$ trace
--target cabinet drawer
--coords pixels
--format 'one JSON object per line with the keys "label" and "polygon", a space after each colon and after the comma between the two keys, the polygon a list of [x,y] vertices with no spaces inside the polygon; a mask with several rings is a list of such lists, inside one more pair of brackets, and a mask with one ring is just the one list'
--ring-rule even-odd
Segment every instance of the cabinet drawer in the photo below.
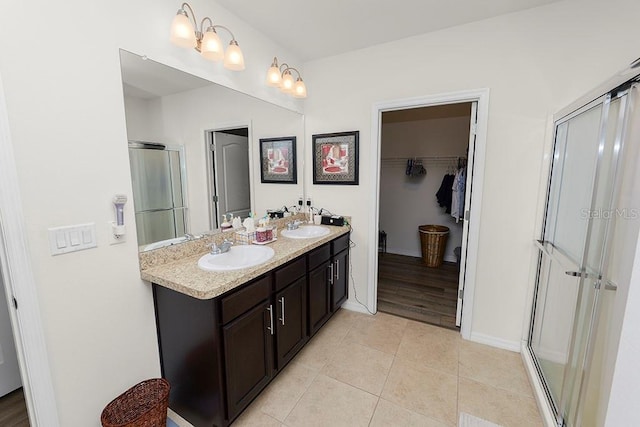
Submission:
{"label": "cabinet drawer", "polygon": [[335,255],[344,250],[348,248],[349,248],[350,234],[348,233],[344,235],[337,238],[331,242],[332,248],[332,255]]}
{"label": "cabinet drawer", "polygon": [[276,291],[280,290],[292,283],[299,278],[303,276],[306,272],[306,258],[303,256],[276,270],[275,273],[275,287]]}
{"label": "cabinet drawer", "polygon": [[268,299],[271,291],[271,281],[270,276],[266,276],[256,280],[240,290],[233,293],[227,297],[223,297],[221,301],[222,323],[225,324],[247,311],[262,301]]}
{"label": "cabinet drawer", "polygon": [[323,263],[329,259],[331,255],[331,251],[329,243],[326,244],[308,253],[309,264],[308,269],[312,270]]}

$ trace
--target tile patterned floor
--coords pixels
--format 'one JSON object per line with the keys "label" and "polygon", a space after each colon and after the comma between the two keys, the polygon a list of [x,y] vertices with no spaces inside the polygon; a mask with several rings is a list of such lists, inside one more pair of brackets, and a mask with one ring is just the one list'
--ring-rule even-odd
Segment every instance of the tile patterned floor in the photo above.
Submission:
{"label": "tile patterned floor", "polygon": [[455,427],[463,413],[506,427],[514,426],[523,427],[543,425],[519,354],[465,341],[457,332],[381,313],[370,316],[341,309],[232,425],[236,427],[260,426],[289,427],[390,426]]}

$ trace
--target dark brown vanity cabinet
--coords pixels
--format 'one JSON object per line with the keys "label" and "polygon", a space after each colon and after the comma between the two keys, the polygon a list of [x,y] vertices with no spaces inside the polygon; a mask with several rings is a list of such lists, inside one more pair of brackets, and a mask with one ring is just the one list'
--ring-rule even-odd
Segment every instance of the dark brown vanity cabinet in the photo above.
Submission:
{"label": "dark brown vanity cabinet", "polygon": [[348,297],[349,271],[349,234],[336,238],[331,242],[332,262],[331,272],[333,276],[331,280],[331,311],[335,312]]}
{"label": "dark brown vanity cabinet", "polygon": [[223,297],[221,303],[222,311],[222,336],[224,353],[226,389],[228,419],[234,419],[270,381],[274,374],[273,359],[273,307],[271,299],[271,278],[267,276],[252,283],[227,297]]}
{"label": "dark brown vanity cabinet", "polygon": [[294,356],[339,307],[347,297],[348,271],[348,234],[325,244],[237,288],[211,300],[201,300],[155,284],[153,286],[162,374],[171,384],[169,407],[195,426],[228,426]]}
{"label": "dark brown vanity cabinet", "polygon": [[285,289],[276,295],[275,308],[277,316],[276,323],[276,341],[277,355],[276,366],[278,370],[286,365],[304,345],[307,340],[306,292],[306,278],[303,276]]}
{"label": "dark brown vanity cabinet", "polygon": [[287,364],[304,345],[308,339],[307,330],[307,285],[306,280],[307,266],[306,257],[302,256],[277,269],[274,274],[275,280],[274,321],[274,331],[276,339],[276,369],[280,370]]}
{"label": "dark brown vanity cabinet", "polygon": [[313,336],[329,318],[331,315],[331,288],[332,268],[330,242],[315,249],[308,254],[309,270],[308,282],[309,302],[309,335]]}
{"label": "dark brown vanity cabinet", "polygon": [[348,297],[349,253],[349,234],[346,234],[308,253],[309,270],[309,320],[310,336],[314,335]]}

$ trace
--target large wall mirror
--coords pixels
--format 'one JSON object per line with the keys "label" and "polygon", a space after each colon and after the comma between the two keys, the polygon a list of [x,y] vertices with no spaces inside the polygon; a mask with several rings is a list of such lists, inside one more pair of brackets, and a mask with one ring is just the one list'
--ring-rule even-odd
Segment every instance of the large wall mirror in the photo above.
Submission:
{"label": "large wall mirror", "polygon": [[[144,251],[183,241],[185,234],[197,235],[217,229],[224,214],[245,217],[251,212],[264,216],[267,210],[294,205],[303,193],[304,161],[304,117],[298,113],[230,89],[121,49],[120,54],[127,131],[139,246]],[[262,183],[259,139],[296,136],[297,183],[292,184]]]}

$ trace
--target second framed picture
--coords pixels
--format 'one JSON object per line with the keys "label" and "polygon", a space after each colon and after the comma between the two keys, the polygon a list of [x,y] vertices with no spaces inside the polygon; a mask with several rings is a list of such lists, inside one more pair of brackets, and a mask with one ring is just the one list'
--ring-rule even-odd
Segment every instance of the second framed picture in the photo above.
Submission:
{"label": "second framed picture", "polygon": [[358,149],[359,131],[352,131],[348,132],[312,135],[313,161],[313,184],[354,185],[358,185]]}
{"label": "second framed picture", "polygon": [[293,184],[297,184],[296,157],[296,136],[284,137],[260,139],[261,179],[261,183],[272,183]]}

